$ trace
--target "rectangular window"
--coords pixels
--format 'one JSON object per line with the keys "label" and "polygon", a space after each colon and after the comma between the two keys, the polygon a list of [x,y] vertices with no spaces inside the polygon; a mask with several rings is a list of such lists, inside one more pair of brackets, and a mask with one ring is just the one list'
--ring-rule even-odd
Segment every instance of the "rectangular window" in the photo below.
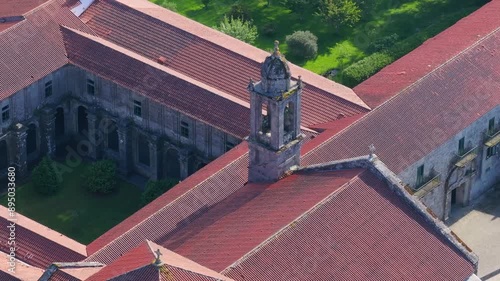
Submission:
{"label": "rectangular window", "polygon": [[142,103],[140,101],[134,100],[134,115],[140,117],[142,117]]}
{"label": "rectangular window", "polygon": [[424,178],[424,165],[422,165],[417,168],[417,186],[421,186],[419,185],[423,184]]}
{"label": "rectangular window", "polygon": [[184,138],[189,138],[189,123],[185,122],[186,121],[181,121],[181,129],[180,127],[181,136],[186,137]]}
{"label": "rectangular window", "polygon": [[489,147],[487,148],[486,159],[487,159],[493,156],[497,153],[497,150],[496,146],[492,146],[494,147]]}
{"label": "rectangular window", "polygon": [[9,105],[5,105],[7,106],[2,107],[2,121],[5,122],[10,119],[10,116]]}
{"label": "rectangular window", "polygon": [[465,137],[463,137],[459,140],[458,149],[458,153],[460,156],[464,154],[465,152]]}
{"label": "rectangular window", "polygon": [[52,94],[52,81],[49,81],[45,83],[45,97],[50,97]]}
{"label": "rectangular window", "polygon": [[87,93],[91,95],[95,95],[95,82],[91,79],[87,79]]}
{"label": "rectangular window", "polygon": [[491,118],[489,121],[488,128],[489,135],[490,134],[494,133],[495,125],[495,118]]}

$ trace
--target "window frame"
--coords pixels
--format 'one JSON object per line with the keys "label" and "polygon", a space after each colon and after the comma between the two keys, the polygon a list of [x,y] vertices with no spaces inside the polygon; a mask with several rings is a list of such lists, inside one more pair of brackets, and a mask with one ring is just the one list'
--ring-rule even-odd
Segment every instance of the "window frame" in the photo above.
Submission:
{"label": "window frame", "polygon": [[185,138],[189,138],[190,136],[190,125],[189,123],[185,121],[181,121],[180,124],[180,135]]}
{"label": "window frame", "polygon": [[423,164],[417,167],[417,172],[416,185],[419,186],[424,183],[424,181],[425,165]]}
{"label": "window frame", "polygon": [[10,120],[10,105],[8,104],[4,106],[3,106],[1,110],[2,118],[2,122],[6,122]]}
{"label": "window frame", "polygon": [[96,81],[90,78],[87,78],[86,82],[87,94],[94,96],[96,92],[95,82]]}
{"label": "window frame", "polygon": [[51,95],[52,97],[53,91],[53,82],[54,81],[51,80],[47,81],[44,85],[44,93],[46,98],[50,97]]}
{"label": "window frame", "polygon": [[491,134],[494,132],[495,126],[495,117],[494,117],[490,119],[488,123],[488,133]]}
{"label": "window frame", "polygon": [[461,137],[463,138],[459,139],[458,148],[458,153],[461,157],[465,152],[465,137]]}
{"label": "window frame", "polygon": [[141,118],[142,118],[142,102],[138,100],[133,100],[133,112],[134,116]]}

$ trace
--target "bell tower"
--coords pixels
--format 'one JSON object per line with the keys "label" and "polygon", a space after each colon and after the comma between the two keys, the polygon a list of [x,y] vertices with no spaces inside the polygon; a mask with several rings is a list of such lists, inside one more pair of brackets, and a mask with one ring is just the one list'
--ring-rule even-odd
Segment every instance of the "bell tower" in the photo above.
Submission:
{"label": "bell tower", "polygon": [[248,139],[250,150],[249,182],[276,181],[292,167],[300,165],[300,149],[303,138],[300,130],[301,92],[303,85],[299,75],[298,82],[292,82],[289,66],[283,55],[279,52],[278,41],[275,41],[274,52],[266,58],[261,67],[261,81],[255,82],[251,79],[248,88],[251,98],[250,104],[251,110],[251,131]]}

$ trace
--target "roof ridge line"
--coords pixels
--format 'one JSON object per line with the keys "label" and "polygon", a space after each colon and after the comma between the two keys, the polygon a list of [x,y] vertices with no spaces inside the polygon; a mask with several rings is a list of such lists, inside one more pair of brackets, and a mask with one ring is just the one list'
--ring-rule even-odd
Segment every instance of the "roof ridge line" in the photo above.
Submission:
{"label": "roof ridge line", "polygon": [[[158,5],[155,3],[147,1],[147,4],[141,3],[150,7],[143,6],[139,7],[134,1],[124,0],[114,0],[107,3],[121,5],[175,28],[181,30],[209,43],[219,47],[226,51],[260,64],[265,57],[261,58],[256,58],[259,56],[269,55],[269,52],[239,40],[215,29]],[[294,68],[292,72],[299,71],[292,78],[297,79],[300,74],[306,83],[342,100],[353,105],[358,106],[367,110],[371,110],[371,108],[356,94],[353,89],[322,76],[288,61],[290,67]],[[169,22],[166,21],[160,17],[149,13],[144,9],[162,9],[162,13],[172,13],[172,16],[176,18]],[[230,48],[221,41],[238,44],[238,47],[249,48],[243,53],[247,54],[242,56],[242,52],[236,52],[234,48]],[[197,25],[200,27],[207,28],[208,32],[201,34],[194,31],[192,27]],[[315,84],[306,81],[304,74],[315,80]],[[349,96],[341,94],[340,88],[350,91]],[[179,26],[179,18],[186,22],[184,27]],[[326,83],[330,83],[338,89],[327,88]]]}
{"label": "roof ridge line", "polygon": [[[454,56],[437,67],[433,70],[414,82],[398,92],[398,93],[376,107],[371,110],[367,112],[357,120],[324,141],[320,144],[315,147],[301,157],[305,157],[316,151],[337,137],[342,133],[348,129],[349,129],[366,118],[367,118],[376,112],[382,107],[387,105],[388,103],[404,94],[409,90],[416,86],[416,84],[420,82],[438,70],[455,60],[458,56],[462,55],[467,51],[478,45],[483,41],[493,36],[496,32],[500,30],[500,26],[494,30],[478,40],[474,43]],[[326,130],[319,135],[326,132],[329,130]]]}
{"label": "roof ridge line", "polygon": [[[225,280],[221,279],[211,276],[194,271],[184,268],[167,263],[164,263],[164,266],[168,266],[171,267],[184,271],[204,277],[208,277],[215,280],[219,281],[223,281]],[[227,280],[234,280],[232,279],[228,277],[227,276]],[[206,268],[210,270],[212,270],[211,268],[205,267]],[[215,271],[216,273],[220,274],[222,273],[219,273]],[[191,261],[193,260],[188,259]],[[186,256],[185,258],[187,259]]]}
{"label": "roof ridge line", "polygon": [[[140,225],[147,221],[170,206],[184,197],[194,189],[198,188],[201,185],[207,181],[215,177],[219,172],[224,171],[227,167],[245,156],[249,153],[247,150],[246,152],[226,165],[221,169],[218,170],[218,173],[211,175],[181,195],[177,197],[171,202],[164,206],[136,224],[134,226],[115,238],[97,251],[86,257],[86,259],[90,258],[94,256],[102,251],[111,244],[116,242],[116,241],[130,232],[134,230]],[[154,243],[151,239],[143,238],[150,241]],[[158,197],[159,198],[162,196]]]}
{"label": "roof ridge line", "polygon": [[[367,170],[362,170],[337,189],[331,193],[308,210],[304,212],[295,219],[288,224],[283,227],[265,240],[248,252],[243,256],[220,272],[221,274],[225,274],[230,270],[239,266],[243,262],[249,258],[255,253],[259,251],[267,245],[295,226],[297,222],[301,221],[317,210],[339,194],[349,186],[354,179],[358,178],[359,175]],[[307,171],[300,168],[294,172],[303,171]]]}

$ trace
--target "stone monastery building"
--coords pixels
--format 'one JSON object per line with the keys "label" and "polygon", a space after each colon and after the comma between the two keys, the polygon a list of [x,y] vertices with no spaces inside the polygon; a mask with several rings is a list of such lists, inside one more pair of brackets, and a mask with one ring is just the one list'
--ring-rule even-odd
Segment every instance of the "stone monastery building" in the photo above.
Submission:
{"label": "stone monastery building", "polygon": [[[478,257],[442,223],[456,205],[466,205],[500,180],[500,0],[494,0],[354,88],[348,88],[287,62],[276,41],[272,53],[267,53],[144,0],[25,0],[14,6],[10,0],[0,3],[0,171],[13,164],[23,177],[42,156],[67,154],[91,159],[114,158],[123,176],[138,174],[154,180],[169,177],[183,181],[88,245],[83,245],[21,215],[17,227],[18,276],[10,274],[4,264],[0,269],[0,280],[477,280]],[[8,211],[1,206],[0,220],[7,225]],[[0,228],[0,238],[5,242],[9,234],[6,228]],[[0,251],[9,253],[8,244],[1,242]]]}

